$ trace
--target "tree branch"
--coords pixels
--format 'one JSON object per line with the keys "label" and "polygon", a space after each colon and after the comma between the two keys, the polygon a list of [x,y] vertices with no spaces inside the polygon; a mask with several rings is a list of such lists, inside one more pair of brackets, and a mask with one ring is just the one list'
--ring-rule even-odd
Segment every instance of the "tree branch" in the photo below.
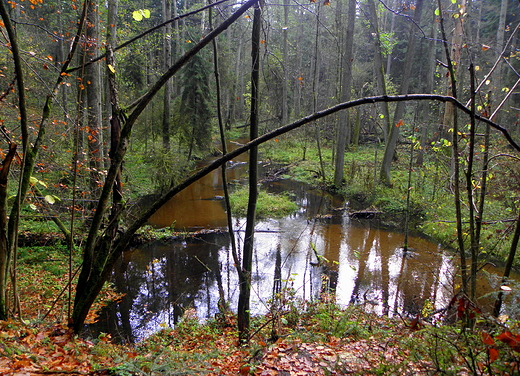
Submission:
{"label": "tree branch", "polygon": [[[415,101],[426,100],[442,102],[449,102],[470,116],[472,111],[454,98],[449,96],[436,95],[432,94],[407,94],[409,95],[385,96],[381,96],[367,97],[343,103],[315,113],[284,126],[274,130],[259,137],[217,159],[191,176],[181,183],[173,188],[154,203],[141,217],[137,219],[117,242],[115,248],[115,253],[120,253],[126,248],[135,232],[148,221],[149,218],[162,206],[178,193],[196,181],[205,176],[225,163],[248,151],[252,148],[311,122],[330,115],[342,110],[366,104],[371,104],[383,102]],[[475,118],[489,125],[501,133],[508,141],[511,146],[516,150],[520,152],[520,147],[512,138],[508,131],[501,126],[484,117],[475,114]],[[113,254],[117,258],[119,255]]]}

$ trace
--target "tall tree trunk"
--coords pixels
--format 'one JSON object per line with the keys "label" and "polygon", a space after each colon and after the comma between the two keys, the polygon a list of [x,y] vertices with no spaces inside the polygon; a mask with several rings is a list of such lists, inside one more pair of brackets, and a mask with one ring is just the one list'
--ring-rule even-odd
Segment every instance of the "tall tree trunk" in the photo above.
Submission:
{"label": "tall tree trunk", "polygon": [[[170,135],[171,105],[172,81],[169,80],[164,87],[162,126],[162,137],[163,149],[167,152],[170,148]],[[172,61],[172,52],[171,31],[172,33],[171,23],[167,23],[164,29],[163,40],[163,67],[165,71],[171,65]],[[171,0],[162,0],[163,22],[165,22],[171,18]]]}
{"label": "tall tree trunk", "polygon": [[[470,293],[470,297],[473,301],[476,297],[476,279],[478,268],[479,239],[476,235],[476,230],[475,226],[476,218],[480,214],[475,215],[475,201],[473,187],[473,168],[475,153],[475,140],[476,128],[475,109],[476,111],[475,98],[476,94],[475,89],[475,77],[473,63],[470,66],[470,91],[472,99],[471,102],[471,117],[469,135],[467,166],[465,173],[466,181],[466,189],[469,214],[470,256],[471,254]],[[453,138],[457,137],[455,134]]]}
{"label": "tall tree trunk", "polygon": [[[347,27],[345,41],[345,50],[343,58],[343,72],[341,94],[341,101],[345,102],[349,101],[351,96],[352,76],[353,52],[353,46],[355,25],[356,5],[356,0],[349,0],[347,20]],[[336,155],[334,179],[334,183],[336,187],[340,187],[343,183],[344,173],[344,156],[347,144],[350,139],[350,130],[348,109],[339,113],[339,124],[338,139],[336,149]]]}
{"label": "tall tree trunk", "polygon": [[[456,223],[458,247],[461,271],[462,289],[463,292],[468,292],[468,283],[464,236],[462,225],[462,215],[460,193],[460,183],[459,179],[460,173],[459,150],[458,137],[459,131],[457,114],[453,106],[446,106],[444,115],[445,123],[447,122],[453,126],[452,151],[452,168],[453,172],[452,177],[454,197],[454,201],[456,213]],[[441,4],[441,0],[438,0],[438,7],[440,11],[440,25],[442,37],[449,74],[449,85],[448,94],[457,99],[457,68],[460,63],[462,36],[462,22],[461,17],[457,20],[450,51],[444,26],[443,13]],[[465,2],[463,1],[461,10],[464,11]],[[452,117],[447,119],[447,112]]]}
{"label": "tall tree trunk", "polygon": [[88,312],[99,292],[110,275],[115,264],[121,254],[127,247],[133,235],[159,208],[182,188],[178,186],[163,196],[154,204],[123,233],[118,233],[114,239],[110,237],[118,221],[111,221],[101,237],[100,229],[109,208],[109,202],[127,150],[133,126],[165,83],[172,77],[196,54],[216,37],[224,31],[250,8],[256,4],[258,0],[249,0],[240,7],[214,30],[204,37],[170,67],[132,107],[133,111],[124,119],[117,148],[111,156],[111,164],[106,177],[90,227],[88,237],[85,243],[81,270],[76,287],[76,293],[71,325],[77,334],[81,330]]}
{"label": "tall tree trunk", "polygon": [[[381,38],[379,30],[377,13],[374,0],[368,0],[369,14],[369,19],[372,32],[374,36],[374,44],[375,48],[374,59],[374,71],[375,71],[378,89],[379,94],[383,95],[387,94],[385,74],[383,64],[383,57],[381,49]],[[387,140],[391,122],[390,121],[389,108],[388,103],[384,102],[381,105],[384,118],[383,121],[384,124],[383,129],[385,142]]]}
{"label": "tall tree trunk", "polygon": [[7,286],[9,271],[9,258],[10,249],[8,241],[7,232],[8,219],[7,214],[7,204],[8,192],[7,185],[11,163],[16,153],[16,144],[12,142],[9,145],[9,151],[2,163],[2,167],[0,171],[0,320],[7,320],[8,316],[7,305]]}
{"label": "tall tree trunk", "polygon": [[289,0],[284,0],[284,16],[283,39],[282,51],[283,55],[283,71],[282,94],[282,113],[281,124],[283,125],[287,124],[288,120],[288,66],[289,62],[288,55],[288,39],[289,7]]}
{"label": "tall tree trunk", "polygon": [[[0,263],[0,305],[0,320],[8,319],[7,298],[7,288],[10,275],[9,271],[12,266],[14,300],[17,301],[16,272],[17,240],[21,206],[29,188],[30,175],[33,167],[35,154],[38,149],[29,149],[27,106],[26,102],[24,72],[17,37],[7,9],[2,1],[0,5],[0,15],[8,35],[16,77],[16,86],[18,103],[21,137],[22,135],[23,157],[20,175],[18,183],[18,191],[8,221],[7,214],[2,211],[6,210],[7,188],[7,174],[15,152],[13,143],[10,143],[10,150],[5,159],[1,176],[2,180],[2,188],[0,210],[2,210],[1,226]],[[37,138],[35,147],[39,147]],[[44,133],[44,127],[39,131]]]}
{"label": "tall tree trunk", "polygon": [[[249,198],[247,212],[247,220],[244,241],[242,263],[242,271],[243,277],[240,281],[240,289],[238,305],[238,320],[239,340],[243,343],[249,342],[250,316],[250,304],[251,282],[252,264],[254,244],[254,234],[258,189],[258,148],[254,147],[250,149],[249,168]],[[250,140],[258,138],[259,106],[259,81],[260,59],[260,31],[262,12],[262,3],[255,4],[252,34],[252,63],[251,86]]]}
{"label": "tall tree trunk", "polygon": [[[239,277],[239,281],[244,281],[244,276],[241,268],[237,250],[235,234],[234,233],[233,220],[227,178],[227,164],[223,164],[221,168],[221,175],[225,206],[227,223],[230,240],[231,252]],[[213,52],[214,72],[215,78],[217,109],[217,116],[221,141],[222,153],[227,155],[227,143],[225,134],[225,130],[222,113],[220,73],[218,54],[218,48],[217,41],[215,38],[212,42]],[[219,289],[219,307],[224,315],[227,305],[220,275],[221,272],[219,263],[219,269],[216,273]],[[212,9],[210,9],[209,19],[210,29],[213,30],[213,24]]]}
{"label": "tall tree trunk", "polygon": [[[436,62],[435,61],[437,33],[437,26],[434,21],[437,16],[433,15],[434,19],[431,24],[430,35],[430,41],[427,48],[428,52],[427,57],[426,80],[424,80],[423,92],[428,93],[433,92]],[[416,165],[422,165],[423,161],[428,129],[431,123],[431,115],[432,111],[428,102],[423,102],[419,104],[418,109],[420,122],[422,126],[421,129],[420,146],[417,157]]]}
{"label": "tall tree trunk", "polygon": [[[498,63],[496,75],[494,81],[494,85],[496,92],[501,93],[504,85],[506,71],[505,66],[502,60],[502,52],[504,49],[504,41],[506,25],[506,19],[508,4],[508,0],[502,0],[501,3],[500,14],[497,32],[496,48],[497,54],[496,59],[501,62]],[[499,111],[496,116],[495,121],[500,122],[500,116],[501,112]]]}
{"label": "tall tree trunk", "polygon": [[[405,102],[399,102],[397,105],[386,142],[385,152],[382,163],[380,177],[383,182],[387,185],[391,185],[391,177],[390,175],[391,165],[395,155],[395,151],[399,134],[400,125],[405,111]],[[402,82],[400,90],[400,94],[407,94],[410,80],[413,60],[415,56],[416,43],[417,39],[414,33],[416,25],[420,25],[424,0],[417,0],[414,15],[414,23],[411,23],[409,35],[408,47],[403,70]]]}
{"label": "tall tree trunk", "polygon": [[[97,197],[100,191],[102,184],[102,176],[101,172],[103,168],[102,138],[101,93],[100,83],[101,73],[99,64],[88,64],[85,68],[85,73],[83,85],[86,91],[87,103],[87,133],[89,157],[90,179],[90,185],[91,193],[93,198]],[[96,57],[98,51],[99,41],[99,14],[97,0],[89,0],[87,14],[86,38],[88,42],[85,48],[88,60]]]}
{"label": "tall tree trunk", "polygon": [[[453,91],[453,86],[452,82],[458,83],[459,79],[458,72],[461,61],[463,46],[463,23],[464,17],[461,16],[455,20],[455,25],[451,42],[450,58],[453,69],[454,78],[450,76],[447,82],[447,95],[456,97],[456,92]],[[454,114],[454,106],[448,102],[445,107],[444,117],[442,127],[439,133],[442,138],[449,138],[452,133]],[[466,1],[462,0],[460,6],[459,11],[460,15],[464,14]]]}

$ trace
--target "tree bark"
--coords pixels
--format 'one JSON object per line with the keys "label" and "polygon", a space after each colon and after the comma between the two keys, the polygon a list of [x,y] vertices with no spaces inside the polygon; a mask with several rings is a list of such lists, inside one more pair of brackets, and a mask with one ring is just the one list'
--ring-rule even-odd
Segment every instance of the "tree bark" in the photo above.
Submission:
{"label": "tree bark", "polygon": [[283,43],[282,47],[283,61],[283,71],[282,94],[282,105],[281,124],[283,125],[287,124],[288,120],[288,67],[289,62],[288,55],[288,42],[289,4],[289,0],[283,0],[284,18],[284,26],[282,30],[283,34]]}
{"label": "tree bark", "polygon": [[[87,240],[84,247],[82,266],[77,285],[71,324],[76,334],[82,329],[85,319],[91,306],[110,274],[115,263],[121,254],[126,248],[135,232],[143,225],[142,219],[147,215],[147,220],[164,202],[159,199],[160,206],[152,205],[153,211],[149,210],[141,217],[123,234],[109,241],[106,237],[100,239],[100,228],[107,211],[114,184],[118,177],[123,160],[126,153],[133,125],[154,97],[169,79],[181,69],[191,58],[240,17],[252,6],[256,4],[259,0],[249,0],[238,9],[232,15],[206,36],[167,70],[151,87],[146,94],[130,106],[133,110],[122,124],[120,138],[117,147],[113,152],[111,158],[111,164],[106,177],[91,224]],[[102,235],[108,234],[112,229],[112,222]]]}
{"label": "tree bark", "polygon": [[[86,91],[87,107],[87,139],[89,155],[90,181],[91,194],[93,198],[97,197],[100,191],[102,184],[102,171],[104,167],[102,163],[103,159],[102,146],[102,135],[101,96],[101,73],[99,64],[90,64],[85,67],[85,74],[82,84]],[[87,57],[92,58],[96,56],[99,44],[99,14],[98,5],[96,0],[88,0],[86,35],[87,43],[85,48]]]}
{"label": "tree bark", "polygon": [[7,305],[7,285],[9,270],[9,262],[8,264],[10,249],[7,234],[7,226],[8,222],[7,213],[7,204],[8,192],[7,187],[10,167],[13,159],[16,153],[16,144],[12,142],[9,145],[9,150],[2,163],[2,168],[0,171],[0,320],[7,320],[8,316]]}
{"label": "tree bark", "polygon": [[[399,134],[399,128],[402,123],[401,121],[405,111],[405,102],[399,102],[396,107],[388,137],[386,141],[385,153],[382,161],[380,177],[383,182],[387,185],[391,185],[391,177],[390,175],[391,165],[395,155],[395,151]],[[400,94],[407,94],[408,92],[413,60],[415,56],[416,42],[416,37],[414,34],[415,24],[420,25],[424,0],[417,0],[414,16],[415,23],[411,23],[409,37],[408,47],[404,64],[402,82],[400,90]]]}
{"label": "tree bark", "polygon": [[[342,102],[346,102],[350,100],[351,93],[352,79],[353,46],[355,26],[356,4],[356,0],[349,0],[348,11],[348,20],[345,41],[345,51],[343,59],[343,72],[341,94],[341,98]],[[342,111],[339,115],[339,125],[338,138],[336,152],[335,170],[334,177],[334,183],[336,187],[340,187],[343,183],[344,173],[344,157],[346,146],[350,140],[350,135],[349,116],[348,111]]]}
{"label": "tree bark", "polygon": [[[251,282],[252,264],[254,245],[254,230],[256,222],[256,211],[258,191],[258,149],[256,146],[250,149],[249,164],[249,197],[247,211],[247,218],[244,240],[242,263],[242,277],[240,281],[240,289],[237,313],[238,315],[238,323],[239,339],[241,343],[246,343],[249,341],[250,319],[250,304]],[[252,35],[252,62],[251,87],[250,139],[254,141],[258,136],[259,106],[259,81],[260,59],[260,30],[262,14],[262,2],[255,4],[254,13]]]}
{"label": "tree bark", "polygon": [[[162,123],[162,137],[163,149],[167,152],[170,148],[170,127],[171,113],[170,115],[172,88],[172,81],[168,80],[164,86],[163,110]],[[171,31],[172,33],[171,22],[165,25],[163,37],[163,66],[165,71],[172,64],[172,52]],[[171,9],[172,5],[170,0],[162,0],[163,22],[165,22],[171,18]]]}
{"label": "tree bark", "polygon": [[[368,0],[369,15],[369,19],[372,32],[374,35],[374,44],[375,48],[374,59],[374,69],[376,76],[378,90],[380,95],[385,95],[387,94],[385,73],[383,65],[383,55],[381,49],[381,40],[378,23],[378,18],[374,0]],[[384,139],[387,140],[391,122],[389,109],[387,103],[382,103],[382,110],[384,118],[383,120],[384,126],[383,124]]]}

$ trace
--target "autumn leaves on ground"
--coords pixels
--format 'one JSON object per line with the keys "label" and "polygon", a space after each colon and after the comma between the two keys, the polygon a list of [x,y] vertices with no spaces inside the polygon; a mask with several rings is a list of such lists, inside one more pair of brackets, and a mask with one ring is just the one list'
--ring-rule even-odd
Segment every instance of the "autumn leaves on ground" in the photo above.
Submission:
{"label": "autumn leaves on ground", "polygon": [[402,325],[390,328],[383,319],[371,317],[367,322],[351,322],[353,329],[360,332],[340,338],[322,333],[314,327],[299,327],[293,334],[270,343],[265,342],[260,335],[253,339],[249,347],[237,347],[237,335],[232,327],[220,327],[217,322],[205,327],[190,319],[185,320],[177,330],[166,329],[142,342],[132,346],[114,345],[108,335],[93,339],[84,339],[72,335],[63,324],[25,325],[15,322],[2,322],[1,342],[0,374],[10,375],[67,374],[99,375],[112,374],[166,375],[170,374],[203,375],[235,375],[239,374],[274,375],[300,375],[361,374],[380,373],[387,370],[394,374],[426,374],[433,369],[431,362],[410,358],[410,352],[390,337],[383,339],[378,335],[360,338],[361,332],[379,332],[381,327],[387,328],[398,338],[419,339],[421,335]]}
{"label": "autumn leaves on ground", "polygon": [[[67,302],[66,294],[60,296],[67,281],[58,273],[61,269],[58,261],[30,262],[31,256],[26,254],[21,275],[31,275],[31,281],[21,278],[19,285],[23,320],[0,322],[0,375],[72,375],[348,375],[401,375],[466,374],[511,375],[518,374],[520,336],[491,321],[480,318],[473,330],[463,330],[460,321],[452,326],[441,326],[426,317],[430,313],[423,310],[423,319],[387,318],[364,312],[364,307],[354,306],[342,310],[329,300],[310,302],[286,301],[275,313],[253,319],[252,336],[249,346],[238,346],[235,317],[229,313],[203,324],[199,323],[193,310],[189,310],[174,330],[165,326],[161,331],[138,343],[119,345],[108,334],[93,338],[72,335],[66,326]],[[101,295],[97,308],[118,296],[108,287]],[[467,304],[463,299],[455,302],[455,314],[464,315]],[[58,297],[54,305],[44,303],[51,297]],[[34,289],[36,279],[40,288]],[[95,320],[95,313],[89,319]]]}

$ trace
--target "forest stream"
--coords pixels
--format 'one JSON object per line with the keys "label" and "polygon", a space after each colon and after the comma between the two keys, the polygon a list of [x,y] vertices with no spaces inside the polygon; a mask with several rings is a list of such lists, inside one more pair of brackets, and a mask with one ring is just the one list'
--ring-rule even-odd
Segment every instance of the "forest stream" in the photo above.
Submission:
{"label": "forest stream", "polygon": [[[288,192],[298,205],[298,212],[280,219],[259,219],[256,225],[251,307],[252,314],[268,313],[273,293],[280,292],[297,306],[298,299],[306,300],[332,297],[340,305],[359,304],[376,313],[393,315],[396,311],[402,316],[414,316],[426,309],[432,311],[447,307],[456,289],[457,257],[437,244],[417,236],[409,236],[409,252],[403,252],[404,234],[377,227],[377,218],[360,221],[349,217],[349,204],[339,197],[286,178],[261,184],[270,192]],[[127,341],[137,341],[166,326],[174,326],[186,310],[191,308],[203,320],[214,317],[219,311],[222,295],[233,311],[236,307],[239,293],[237,274],[231,254],[224,207],[221,172],[217,170],[190,186],[175,197],[150,219],[150,224],[156,227],[172,226],[181,231],[212,230],[194,239],[157,240],[126,252],[116,266],[113,281],[118,291],[125,294],[119,302],[112,303],[101,312],[99,322],[91,326],[92,335],[102,332]],[[246,156],[228,163],[228,181],[237,184],[242,183],[247,171]],[[479,295],[488,295],[478,301],[484,309],[492,305],[494,295],[488,294],[499,289],[498,279],[491,283],[484,277],[479,279]],[[245,223],[244,218],[234,218],[234,227],[240,253],[243,242]],[[496,272],[491,265],[485,267],[484,275]]]}

